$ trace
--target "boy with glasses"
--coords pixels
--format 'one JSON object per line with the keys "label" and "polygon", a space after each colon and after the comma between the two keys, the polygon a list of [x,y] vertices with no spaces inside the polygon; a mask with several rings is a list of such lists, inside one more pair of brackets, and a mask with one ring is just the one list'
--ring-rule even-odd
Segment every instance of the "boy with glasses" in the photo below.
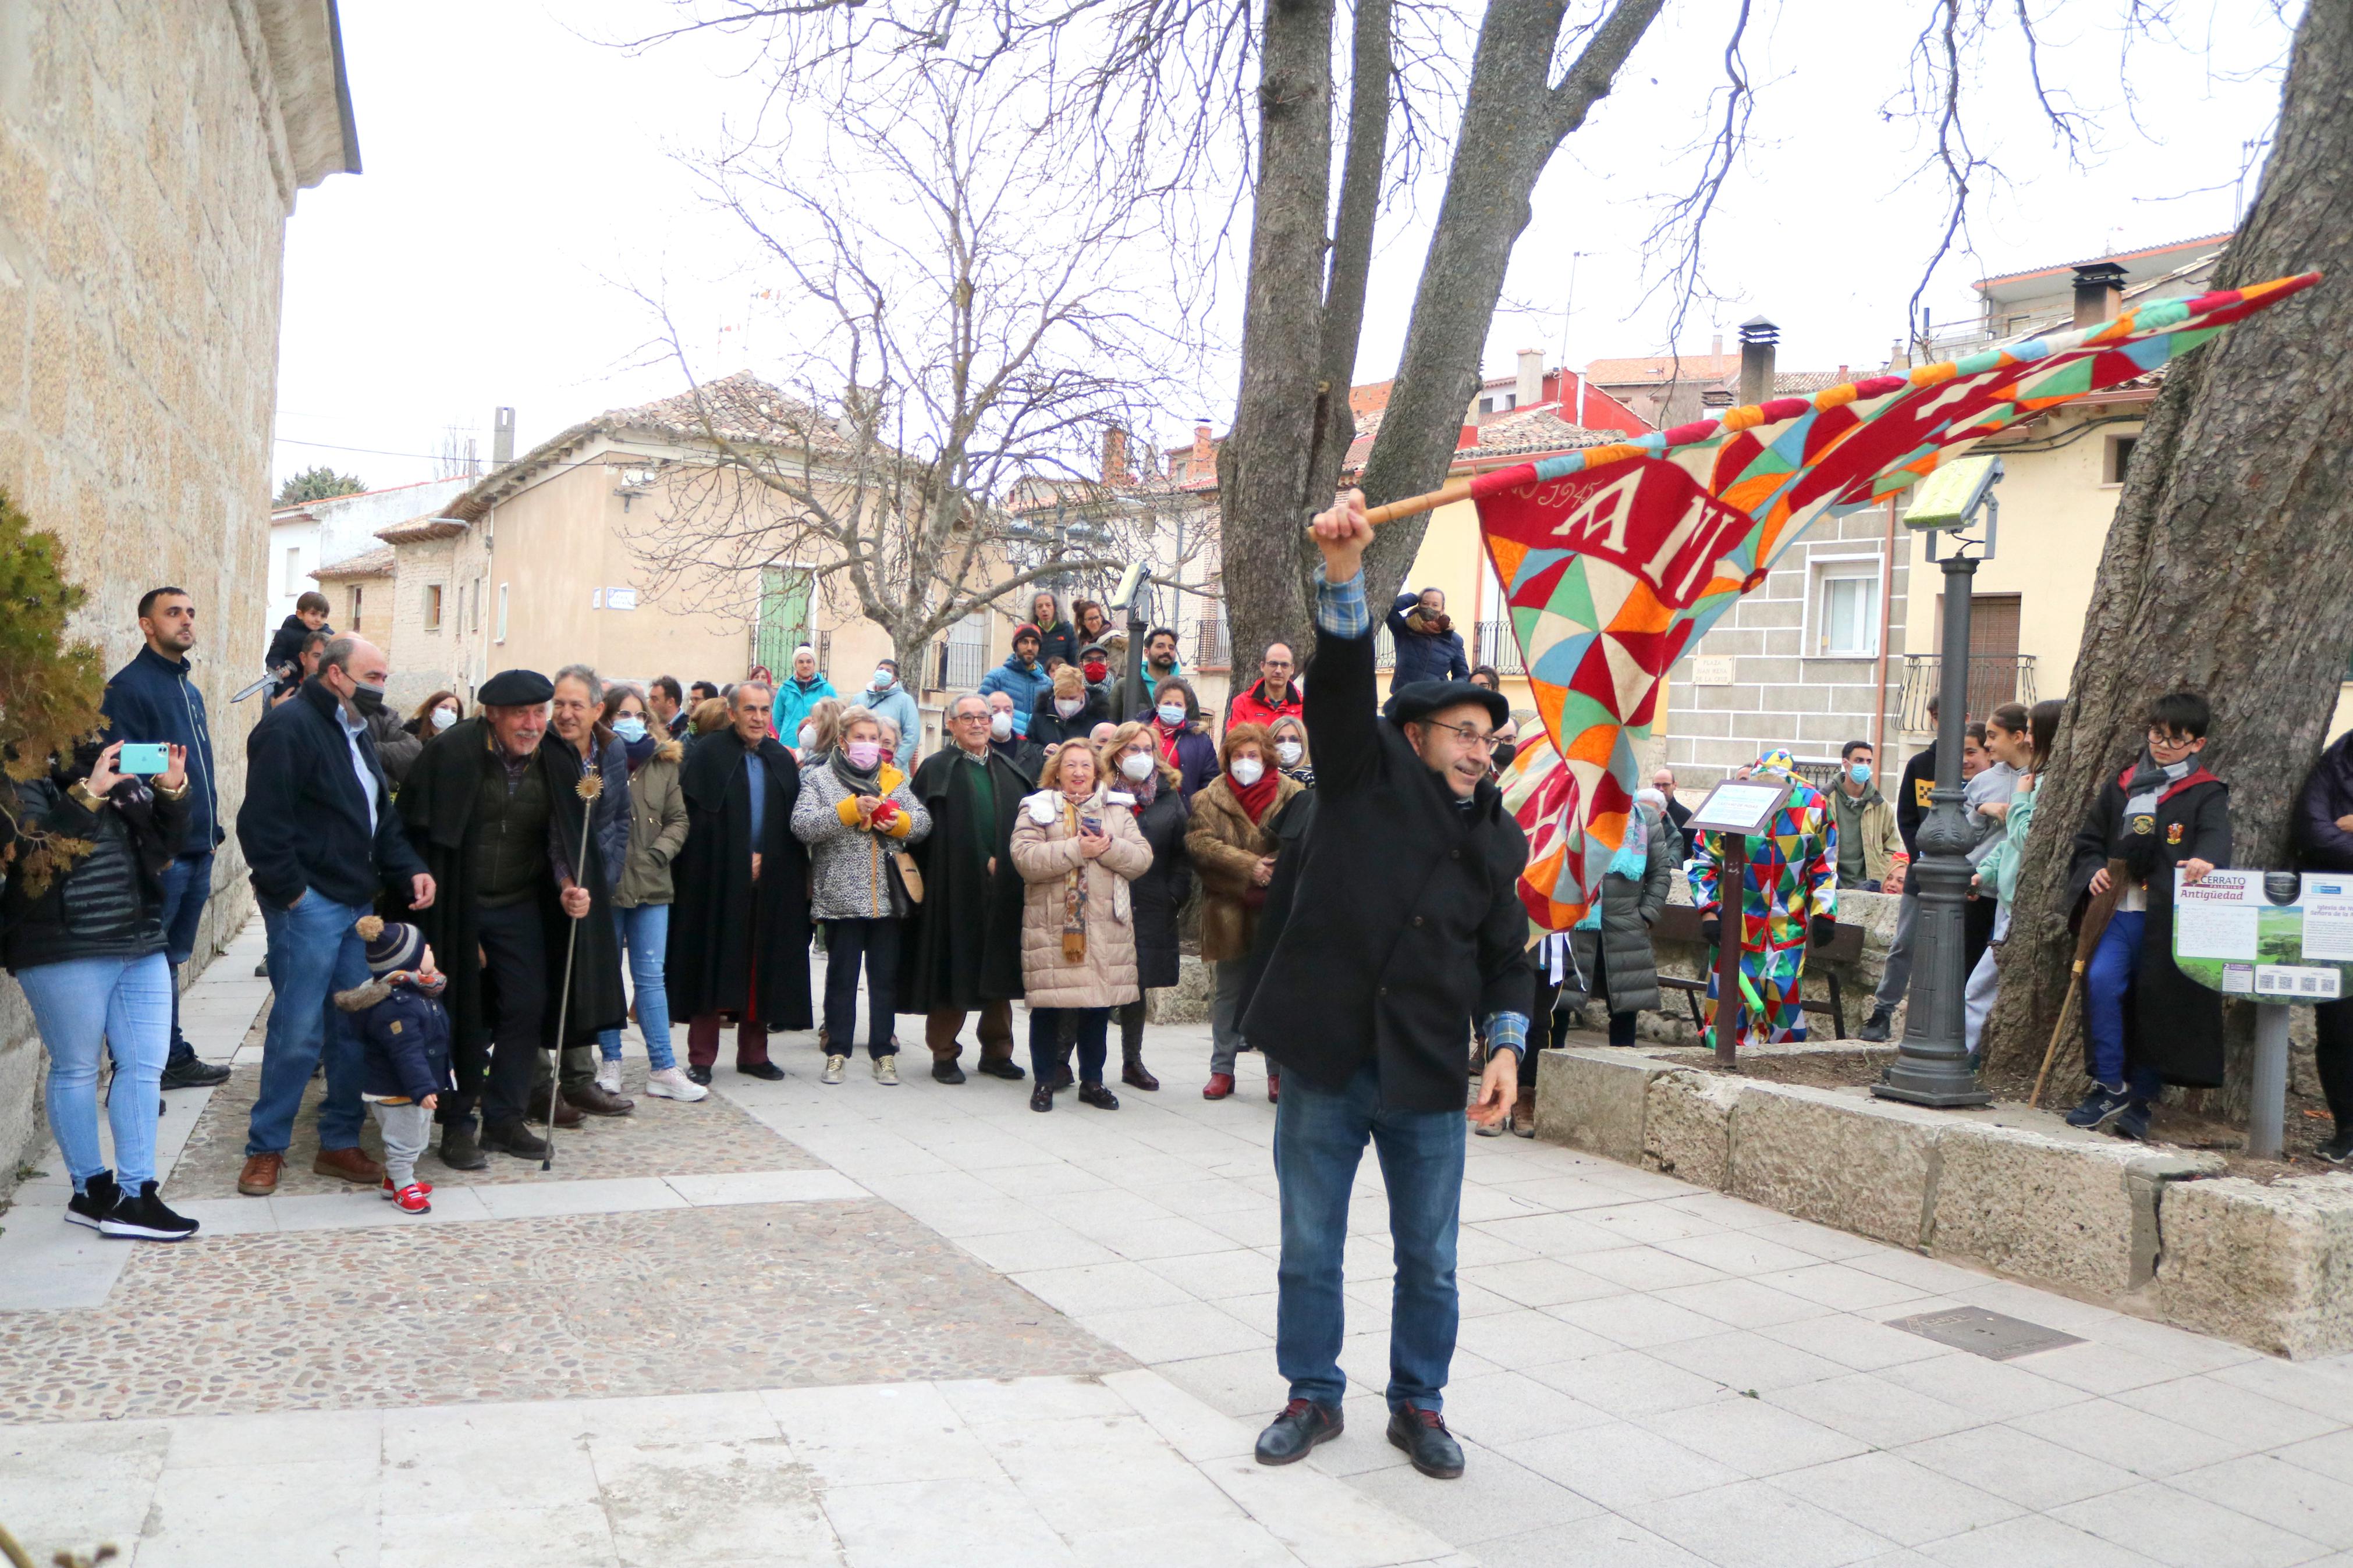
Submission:
{"label": "boy with glasses", "polygon": [[2077,920],[2085,903],[2120,880],[2115,910],[2086,971],[2087,1071],[2094,1088],[2065,1120],[2084,1128],[2113,1127],[2120,1135],[2141,1140],[2148,1134],[2151,1104],[2166,1083],[2208,1088],[2223,1082],[2221,995],[2187,978],[2171,961],[2174,870],[2191,885],[2231,860],[2228,787],[2200,763],[2212,718],[2205,698],[2186,689],[2159,697],[2147,710],[2146,743],[2137,759],[2105,784],[2074,837],[2069,887]]}

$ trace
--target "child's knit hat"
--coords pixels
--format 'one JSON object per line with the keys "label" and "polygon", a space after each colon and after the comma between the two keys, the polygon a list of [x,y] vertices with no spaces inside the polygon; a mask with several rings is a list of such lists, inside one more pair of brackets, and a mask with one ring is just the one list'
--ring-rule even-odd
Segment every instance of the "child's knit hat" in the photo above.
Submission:
{"label": "child's knit hat", "polygon": [[414,971],[422,958],[425,946],[423,932],[412,924],[385,921],[371,914],[356,921],[355,929],[366,943],[366,959],[372,974],[381,976],[398,971]]}

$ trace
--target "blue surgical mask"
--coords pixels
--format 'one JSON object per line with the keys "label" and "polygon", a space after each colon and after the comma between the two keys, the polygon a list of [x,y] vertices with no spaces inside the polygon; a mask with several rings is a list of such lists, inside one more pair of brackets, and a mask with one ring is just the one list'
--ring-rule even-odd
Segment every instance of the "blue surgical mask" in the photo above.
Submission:
{"label": "blue surgical mask", "polygon": [[871,679],[871,688],[881,691],[892,684],[895,677],[886,669],[877,668]]}
{"label": "blue surgical mask", "polygon": [[643,739],[647,733],[647,727],[643,718],[634,715],[626,715],[617,719],[612,725],[613,731],[623,741],[633,743]]}
{"label": "blue surgical mask", "polygon": [[1848,775],[1858,787],[1867,786],[1871,782],[1873,775],[1872,764],[1857,763],[1850,765],[1848,769]]}
{"label": "blue surgical mask", "polygon": [[1187,708],[1179,703],[1161,703],[1156,710],[1161,722],[1170,728],[1175,728],[1184,723],[1187,717]]}

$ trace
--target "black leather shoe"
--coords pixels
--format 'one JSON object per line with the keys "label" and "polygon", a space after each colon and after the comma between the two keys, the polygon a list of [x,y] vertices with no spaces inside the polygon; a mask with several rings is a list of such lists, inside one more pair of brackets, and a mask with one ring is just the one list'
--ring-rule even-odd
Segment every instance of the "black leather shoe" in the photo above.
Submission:
{"label": "black leather shoe", "polygon": [[1054,1092],[1050,1086],[1041,1083],[1032,1090],[1029,1103],[1030,1110],[1037,1112],[1050,1112],[1054,1107]]}
{"label": "black leather shoe", "polygon": [[512,1121],[488,1123],[480,1133],[480,1147],[523,1159],[543,1159],[548,1153],[550,1146],[522,1120]]}
{"label": "black leather shoe", "polygon": [[761,1062],[751,1064],[738,1064],[736,1070],[740,1075],[767,1081],[782,1080],[786,1076],[785,1071],[771,1062]]}
{"label": "black leather shoe", "polygon": [[1454,1479],[1461,1476],[1465,1467],[1461,1448],[1447,1429],[1439,1412],[1407,1405],[1394,1411],[1387,1431],[1389,1443],[1407,1453],[1415,1470],[1436,1479]]}
{"label": "black leather shoe", "polygon": [[957,1085],[966,1082],[966,1075],[955,1059],[937,1059],[934,1064],[931,1074],[934,1080],[947,1085]]}
{"label": "black leather shoe", "polygon": [[1026,1076],[1024,1070],[1017,1064],[1008,1058],[991,1058],[984,1057],[976,1064],[976,1070],[985,1074],[1009,1081],[1021,1081]]}
{"label": "black leather shoe", "polygon": [[167,1064],[161,1076],[161,1087],[167,1090],[191,1088],[216,1086],[226,1081],[231,1074],[228,1066],[207,1063],[193,1055]]}
{"label": "black leather shoe", "polygon": [[1115,1095],[1102,1083],[1082,1084],[1079,1089],[1079,1098],[1081,1102],[1099,1110],[1116,1110],[1119,1107],[1119,1102]]}
{"label": "black leather shoe", "polygon": [[1294,1397],[1260,1435],[1255,1445],[1255,1458],[1260,1464],[1272,1466],[1288,1465],[1306,1457],[1314,1447],[1340,1435],[1345,1426],[1343,1414],[1338,1408],[1321,1405],[1310,1400]]}
{"label": "black leather shoe", "polygon": [[699,1086],[709,1088],[712,1080],[712,1069],[708,1067],[690,1066],[685,1070],[690,1081]]}
{"label": "black leather shoe", "polygon": [[447,1167],[459,1171],[478,1171],[487,1169],[490,1162],[482,1152],[477,1132],[470,1126],[450,1125],[444,1128],[439,1142],[438,1157]]}

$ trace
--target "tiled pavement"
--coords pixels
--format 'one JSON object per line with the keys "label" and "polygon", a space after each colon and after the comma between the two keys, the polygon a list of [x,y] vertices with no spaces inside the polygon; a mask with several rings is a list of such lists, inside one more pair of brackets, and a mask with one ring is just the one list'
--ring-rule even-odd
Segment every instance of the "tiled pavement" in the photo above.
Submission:
{"label": "tiled pavement", "polygon": [[[641,1168],[455,1192],[438,1223],[395,1226],[353,1194],[201,1204],[216,1234],[152,1263],[57,1249],[52,1182],[0,1222],[0,1405],[47,1417],[0,1429],[0,1516],[36,1549],[115,1539],[138,1563],[873,1563],[1694,1564],[2353,1564],[2353,1361],[2293,1364],[1807,1225],[1656,1176],[1513,1139],[1472,1140],[1465,1194],[1462,1335],[1448,1405],[1472,1468],[1452,1484],[1420,1479],[1380,1438],[1388,1265],[1377,1173],[1360,1180],[1349,1262],[1351,1430],[1290,1471],[1250,1464],[1250,1436],[1282,1394],[1271,1353],[1275,1220],[1261,1080],[1219,1105],[1198,1100],[1206,1031],[1155,1030],[1151,1058],[1168,1086],[1105,1115],[1070,1102],[1036,1117],[1013,1084],[818,1085],[813,1049],[786,1047],[782,1084],[719,1077],[727,1102],[811,1159],[776,1159],[776,1177]],[[28,1392],[59,1382],[39,1343],[96,1345],[39,1306],[72,1300],[149,1324],[155,1343],[211,1334],[222,1359],[268,1344],[309,1310],[326,1326],[300,1339],[299,1393],[223,1375],[189,1401],[146,1347],[77,1366],[91,1404],[134,1418],[78,1421]],[[1911,1314],[1973,1303],[2067,1331],[2084,1343],[1996,1363],[1885,1325]],[[156,1287],[178,1278],[255,1288],[250,1310]],[[416,1300],[375,1291],[369,1263],[438,1282]],[[160,1409],[259,1410],[307,1411],[161,1418]],[[403,1366],[406,1333],[435,1345]]]}

